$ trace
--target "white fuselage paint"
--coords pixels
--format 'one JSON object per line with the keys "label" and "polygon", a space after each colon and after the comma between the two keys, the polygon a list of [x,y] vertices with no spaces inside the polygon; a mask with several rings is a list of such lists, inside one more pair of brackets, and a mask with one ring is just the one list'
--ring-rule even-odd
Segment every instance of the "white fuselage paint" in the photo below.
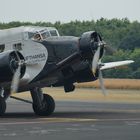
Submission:
{"label": "white fuselage paint", "polygon": [[32,81],[43,69],[47,61],[48,57],[48,52],[45,46],[44,47],[41,43],[35,42],[31,40],[28,40],[23,42],[22,51],[20,51],[23,55],[25,59],[26,65],[26,70],[25,74],[21,80],[21,83],[26,83],[26,84]]}
{"label": "white fuselage paint", "polygon": [[26,65],[26,70],[24,75],[20,81],[19,86],[22,85],[30,83],[43,69],[47,61],[48,57],[48,52],[45,46],[42,44],[38,42],[36,42],[32,40],[19,40],[21,41],[11,42],[7,43],[6,46],[5,50],[3,51],[14,50],[13,48],[13,44],[18,43],[16,42],[20,42],[22,44],[21,46],[21,50],[17,50],[24,56],[25,59]]}

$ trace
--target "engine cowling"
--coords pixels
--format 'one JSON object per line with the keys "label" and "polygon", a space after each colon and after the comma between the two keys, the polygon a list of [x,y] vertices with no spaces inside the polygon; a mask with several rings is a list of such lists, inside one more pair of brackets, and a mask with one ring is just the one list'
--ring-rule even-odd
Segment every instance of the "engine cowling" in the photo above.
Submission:
{"label": "engine cowling", "polygon": [[[10,82],[12,79],[15,72],[18,67],[18,59],[16,54],[15,51],[5,51],[7,52],[0,53],[0,83],[5,82]],[[23,66],[21,68],[21,76],[22,78],[25,73],[25,70],[26,68],[27,67]],[[21,60],[24,60],[24,58],[22,54],[18,52],[17,53],[18,55]]]}
{"label": "engine cowling", "polygon": [[[98,42],[99,40],[102,41],[101,37],[97,32],[93,31],[88,31],[90,32],[86,32],[82,34],[80,39],[79,41],[80,45],[80,49],[82,52],[82,56],[83,54],[84,58],[88,58],[87,59],[89,58],[92,59],[93,57],[94,52],[97,50],[98,46]],[[102,52],[101,53],[102,55]]]}

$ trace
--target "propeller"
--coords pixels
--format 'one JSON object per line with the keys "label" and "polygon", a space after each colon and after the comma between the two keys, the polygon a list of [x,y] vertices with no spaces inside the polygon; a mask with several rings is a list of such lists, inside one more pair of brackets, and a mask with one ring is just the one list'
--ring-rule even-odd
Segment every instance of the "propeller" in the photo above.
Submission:
{"label": "propeller", "polygon": [[105,90],[104,83],[102,73],[100,69],[101,64],[100,57],[100,53],[101,47],[104,47],[105,43],[103,41],[102,42],[98,36],[98,42],[97,47],[98,47],[93,57],[92,64],[92,70],[94,75],[95,75],[98,68],[99,75],[99,77],[98,75],[100,85],[103,95],[107,95],[106,88]]}
{"label": "propeller", "polygon": [[11,92],[10,93],[12,94],[17,92],[18,90],[19,83],[21,75],[21,70],[22,66],[26,63],[25,62],[22,58],[21,60],[20,57],[17,51],[14,51],[16,55],[17,59],[17,68],[14,74],[11,85]]}
{"label": "propeller", "polygon": [[99,81],[102,92],[105,97],[107,94],[106,89],[104,85],[104,79],[103,81],[102,71],[100,69],[99,67]]}
{"label": "propeller", "polygon": [[18,89],[19,82],[21,73],[20,74],[21,68],[21,66],[20,63],[15,73],[14,74],[11,85],[11,94],[16,93]]}
{"label": "propeller", "polygon": [[98,67],[98,65],[100,54],[100,49],[101,49],[99,45],[97,49],[97,50],[94,55],[92,62],[92,66],[93,74],[95,75],[97,67]]}
{"label": "propeller", "polygon": [[105,43],[104,46],[105,50],[107,54],[111,55],[115,53],[116,53],[116,49],[113,48],[109,46]]}

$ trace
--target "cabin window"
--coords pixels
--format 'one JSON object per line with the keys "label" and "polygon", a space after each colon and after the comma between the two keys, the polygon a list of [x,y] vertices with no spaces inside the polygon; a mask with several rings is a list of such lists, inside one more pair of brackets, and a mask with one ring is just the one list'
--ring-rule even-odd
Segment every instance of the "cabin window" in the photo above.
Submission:
{"label": "cabin window", "polygon": [[0,53],[4,51],[5,47],[5,44],[0,44]]}
{"label": "cabin window", "polygon": [[22,50],[22,44],[21,43],[17,43],[13,45],[13,49],[18,51]]}

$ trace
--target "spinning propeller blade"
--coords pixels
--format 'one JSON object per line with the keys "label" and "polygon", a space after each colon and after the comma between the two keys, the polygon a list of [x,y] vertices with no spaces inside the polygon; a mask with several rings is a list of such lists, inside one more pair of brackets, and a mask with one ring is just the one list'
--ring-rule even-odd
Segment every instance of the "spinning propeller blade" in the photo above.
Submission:
{"label": "spinning propeller blade", "polygon": [[19,65],[15,73],[14,74],[12,81],[11,88],[11,94],[14,93],[16,93],[18,89],[19,82],[21,73],[20,74],[21,66],[22,65]]}
{"label": "spinning propeller blade", "polygon": [[116,49],[113,48],[105,44],[105,46],[104,47],[107,54],[112,55],[115,53],[116,53]]}
{"label": "spinning propeller blade", "polygon": [[92,62],[92,70],[94,75],[95,75],[98,68],[99,72],[99,77],[98,75],[100,85],[103,95],[107,95],[106,90],[104,86],[103,78],[102,73],[100,69],[100,63],[102,63],[98,61],[100,61],[100,51],[102,46],[105,47],[102,45],[106,45],[104,44],[106,43],[102,42],[101,41],[98,37],[98,46],[97,50],[94,55]]}
{"label": "spinning propeller blade", "polygon": [[97,73],[96,72],[96,68],[97,69],[100,55],[100,46],[98,46],[98,48],[94,55],[92,62],[92,66],[93,74]]}
{"label": "spinning propeller blade", "polygon": [[102,72],[99,68],[99,81],[102,92],[105,97],[107,94],[104,84],[102,73]]}
{"label": "spinning propeller blade", "polygon": [[14,93],[16,93],[18,90],[19,83],[21,75],[21,70],[22,66],[26,63],[25,62],[23,59],[22,61],[17,51],[15,49],[15,54],[17,58],[17,64],[18,66],[14,74],[11,84],[11,94]]}

